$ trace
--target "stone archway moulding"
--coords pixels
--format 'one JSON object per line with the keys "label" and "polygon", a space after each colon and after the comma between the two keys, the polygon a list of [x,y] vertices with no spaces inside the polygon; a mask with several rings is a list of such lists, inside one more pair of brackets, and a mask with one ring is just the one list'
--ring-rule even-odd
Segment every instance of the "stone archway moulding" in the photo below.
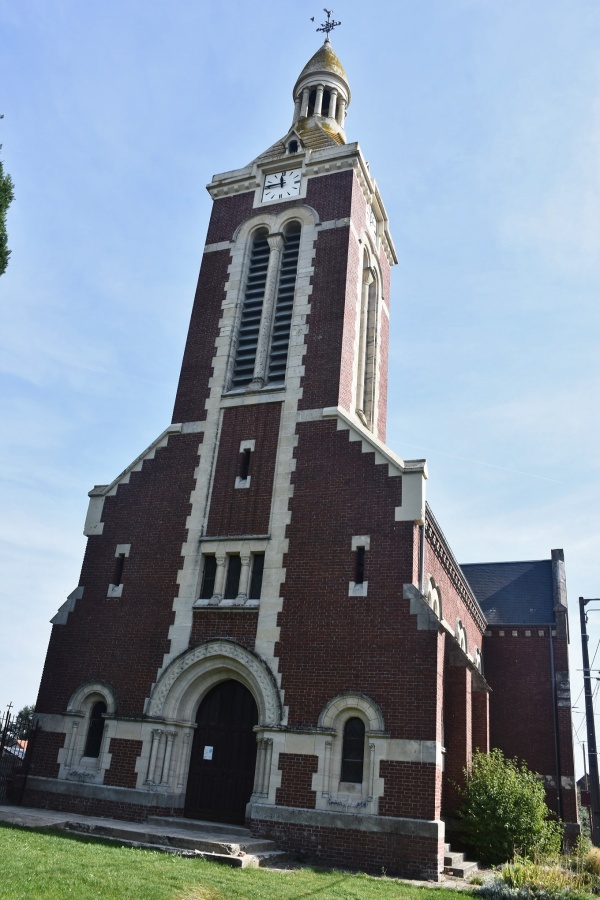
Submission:
{"label": "stone archway moulding", "polygon": [[234,642],[222,639],[209,641],[188,651],[171,663],[158,680],[152,692],[147,709],[147,715],[151,717],[193,722],[199,702],[212,686],[227,677],[236,678],[247,686],[257,702],[260,725],[275,727],[281,725],[282,709],[278,688],[272,675],[265,663],[254,653]]}
{"label": "stone archway moulding", "polygon": [[384,720],[379,706],[367,696],[359,693],[346,692],[337,695],[329,701],[323,709],[319,717],[319,727],[327,729],[335,730],[337,720],[339,715],[348,711],[361,711],[367,720],[369,732],[385,732]]}

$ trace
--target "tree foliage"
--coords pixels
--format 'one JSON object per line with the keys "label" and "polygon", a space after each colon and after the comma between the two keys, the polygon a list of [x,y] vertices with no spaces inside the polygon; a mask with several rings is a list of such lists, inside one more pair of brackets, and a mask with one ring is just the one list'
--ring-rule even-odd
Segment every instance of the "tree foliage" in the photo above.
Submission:
{"label": "tree foliage", "polygon": [[500,864],[518,855],[526,859],[535,855],[560,853],[562,833],[559,823],[550,819],[550,812],[545,801],[545,790],[540,777],[517,759],[507,759],[498,748],[487,754],[480,752],[474,754],[470,771],[466,771],[466,785],[462,792],[463,803],[460,813],[463,823],[465,840],[484,864]]}
{"label": "tree foliage", "polygon": [[2,161],[0,159],[0,275],[4,274],[8,264],[10,253],[11,252],[8,248],[8,238],[6,224],[7,211],[14,197],[14,188],[12,180],[9,174],[5,173]]}

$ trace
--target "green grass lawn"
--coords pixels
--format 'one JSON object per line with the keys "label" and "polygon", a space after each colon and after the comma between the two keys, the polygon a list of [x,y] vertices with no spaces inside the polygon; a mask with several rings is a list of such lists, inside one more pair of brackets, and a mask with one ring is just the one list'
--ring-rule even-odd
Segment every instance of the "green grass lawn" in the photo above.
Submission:
{"label": "green grass lawn", "polygon": [[81,838],[58,831],[39,831],[0,825],[0,898],[34,898],[70,898],[128,898],[132,900],[247,900],[298,900],[303,897],[318,900],[420,900],[457,900],[456,891],[438,888],[414,887],[389,878],[376,878],[337,871],[316,871],[307,867],[285,871],[270,871],[266,869],[235,869],[202,860],[182,858],[163,853],[119,847],[96,839]]}

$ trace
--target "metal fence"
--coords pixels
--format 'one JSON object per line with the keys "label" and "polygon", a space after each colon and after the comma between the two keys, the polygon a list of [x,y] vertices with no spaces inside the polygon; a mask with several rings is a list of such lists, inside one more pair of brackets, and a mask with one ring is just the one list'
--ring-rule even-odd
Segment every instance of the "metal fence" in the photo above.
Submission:
{"label": "metal fence", "polygon": [[38,730],[30,717],[22,717],[12,712],[12,704],[9,704],[4,714],[0,715],[0,803],[8,803],[21,804],[32,752]]}

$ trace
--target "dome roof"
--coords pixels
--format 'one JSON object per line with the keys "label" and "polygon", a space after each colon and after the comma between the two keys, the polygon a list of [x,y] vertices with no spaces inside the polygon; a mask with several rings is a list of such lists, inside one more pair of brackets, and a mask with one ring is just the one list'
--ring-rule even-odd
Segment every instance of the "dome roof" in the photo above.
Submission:
{"label": "dome roof", "polygon": [[328,38],[327,38],[323,45],[313,56],[304,67],[298,78],[294,89],[294,93],[299,82],[312,73],[329,72],[341,78],[347,83],[347,77],[344,69],[339,59],[335,53]]}

